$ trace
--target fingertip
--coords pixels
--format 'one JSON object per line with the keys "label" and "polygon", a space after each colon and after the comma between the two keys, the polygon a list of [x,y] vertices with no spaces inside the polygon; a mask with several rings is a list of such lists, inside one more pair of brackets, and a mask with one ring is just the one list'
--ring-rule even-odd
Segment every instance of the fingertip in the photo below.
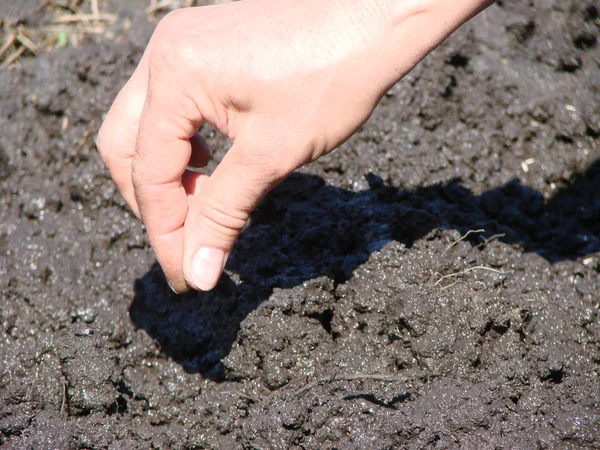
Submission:
{"label": "fingertip", "polygon": [[204,291],[210,291],[217,285],[222,273],[226,262],[227,256],[223,250],[215,248],[203,247],[195,252],[191,262],[191,269],[190,271],[192,284],[199,290]]}
{"label": "fingertip", "polygon": [[194,288],[205,291],[213,289],[218,282],[226,262],[227,256],[232,249],[239,234],[245,226],[251,212],[261,199],[279,180],[269,168],[262,165],[266,158],[254,155],[239,157],[237,148],[242,148],[234,145],[211,175],[194,179],[203,182],[200,195],[189,195],[191,191],[199,191],[193,186],[188,190],[188,213],[185,223],[184,273],[189,284]]}
{"label": "fingertip", "polygon": [[199,195],[206,183],[209,177],[207,175],[197,172],[189,170],[186,170],[182,177],[182,183],[185,190],[188,196],[195,197]]}
{"label": "fingertip", "polygon": [[190,160],[187,167],[196,168],[201,168],[206,167],[210,159],[211,154],[209,145],[206,141],[199,133],[196,133],[189,139],[191,147],[191,151]]}
{"label": "fingertip", "polygon": [[186,293],[190,289],[187,283],[183,285],[178,288],[174,287],[176,286],[170,282],[168,278],[166,278],[166,282],[169,287],[174,294],[179,295]]}

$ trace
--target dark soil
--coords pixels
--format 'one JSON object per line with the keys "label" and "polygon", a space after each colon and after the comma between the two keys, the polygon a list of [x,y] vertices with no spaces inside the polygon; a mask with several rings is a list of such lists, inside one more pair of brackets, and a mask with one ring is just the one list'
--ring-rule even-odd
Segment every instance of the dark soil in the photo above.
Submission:
{"label": "dark soil", "polygon": [[[388,93],[366,126],[339,151],[300,171],[274,191],[257,210],[228,264],[227,273],[213,293],[171,294],[151,252],[143,227],[129,213],[95,151],[94,137],[115,95],[135,67],[154,25],[143,12],[147,0],[113,1],[109,7],[121,20],[81,46],[23,58],[0,76],[0,445],[17,449],[339,448],[343,449],[426,448],[600,448],[600,53],[598,8],[592,0],[501,2],[465,26]],[[49,18],[29,1],[1,3],[0,16],[35,28]],[[207,128],[205,133],[216,150],[213,168],[228,145]]]}

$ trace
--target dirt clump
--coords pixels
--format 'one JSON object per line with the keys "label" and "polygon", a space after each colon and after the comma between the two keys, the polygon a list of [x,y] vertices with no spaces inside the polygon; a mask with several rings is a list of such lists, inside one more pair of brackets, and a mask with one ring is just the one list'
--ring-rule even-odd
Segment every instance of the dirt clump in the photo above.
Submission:
{"label": "dirt clump", "polygon": [[[154,259],[143,228],[125,206],[95,150],[94,137],[111,102],[136,65],[154,25],[144,11],[147,1],[108,2],[118,20],[81,45],[23,57],[0,72],[0,444],[16,449],[37,448],[179,449],[190,448],[598,448],[600,444],[600,64],[598,11],[592,2],[564,0],[550,2],[500,2],[465,26],[388,92],[368,123],[343,148],[296,173],[263,200],[240,239],[216,290],[205,294],[172,295]],[[32,27],[45,23],[42,12],[25,2],[0,9]],[[203,131],[216,151],[210,169],[222,158],[228,144],[207,127]]]}

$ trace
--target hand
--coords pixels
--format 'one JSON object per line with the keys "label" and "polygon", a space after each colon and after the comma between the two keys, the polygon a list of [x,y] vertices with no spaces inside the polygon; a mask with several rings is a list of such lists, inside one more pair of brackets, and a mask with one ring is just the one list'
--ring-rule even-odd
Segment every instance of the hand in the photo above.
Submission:
{"label": "hand", "polygon": [[[427,38],[417,39],[430,17],[421,13],[430,10],[420,4],[436,2],[377,0],[281,0],[248,0],[219,6],[183,9],[173,12],[160,22],[138,67],[113,104],[97,139],[100,152],[126,202],[145,224],[152,247],[170,285],[178,293],[191,288],[209,291],[216,285],[232,247],[254,207],[266,193],[297,168],[335,149],[366,121],[383,94],[458,25],[453,26],[443,14],[439,14],[441,23]],[[207,143],[196,132],[205,120],[230,139],[233,145],[210,177],[185,170],[188,165],[204,166],[210,157]],[[483,3],[475,0],[459,0],[464,3]]]}

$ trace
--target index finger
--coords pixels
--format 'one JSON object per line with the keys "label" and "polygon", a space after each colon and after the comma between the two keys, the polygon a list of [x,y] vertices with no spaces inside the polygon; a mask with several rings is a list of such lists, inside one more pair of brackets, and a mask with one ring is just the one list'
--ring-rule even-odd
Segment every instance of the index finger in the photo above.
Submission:
{"label": "index finger", "polygon": [[131,177],[131,165],[138,135],[140,118],[145,102],[148,85],[148,52],[145,52],[135,71],[118,95],[112,105],[106,117],[98,134],[97,146],[102,158],[122,196],[136,216],[140,217],[139,209],[135,195]]}
{"label": "index finger", "polygon": [[173,289],[177,292],[185,292],[188,288],[183,275],[184,225],[188,210],[188,198],[182,179],[190,159],[192,148],[190,140],[202,123],[202,117],[194,103],[171,77],[176,77],[164,69],[150,72],[146,101],[141,114],[137,142],[132,161],[132,180],[141,218],[147,229],[150,242],[154,250],[156,257]]}

